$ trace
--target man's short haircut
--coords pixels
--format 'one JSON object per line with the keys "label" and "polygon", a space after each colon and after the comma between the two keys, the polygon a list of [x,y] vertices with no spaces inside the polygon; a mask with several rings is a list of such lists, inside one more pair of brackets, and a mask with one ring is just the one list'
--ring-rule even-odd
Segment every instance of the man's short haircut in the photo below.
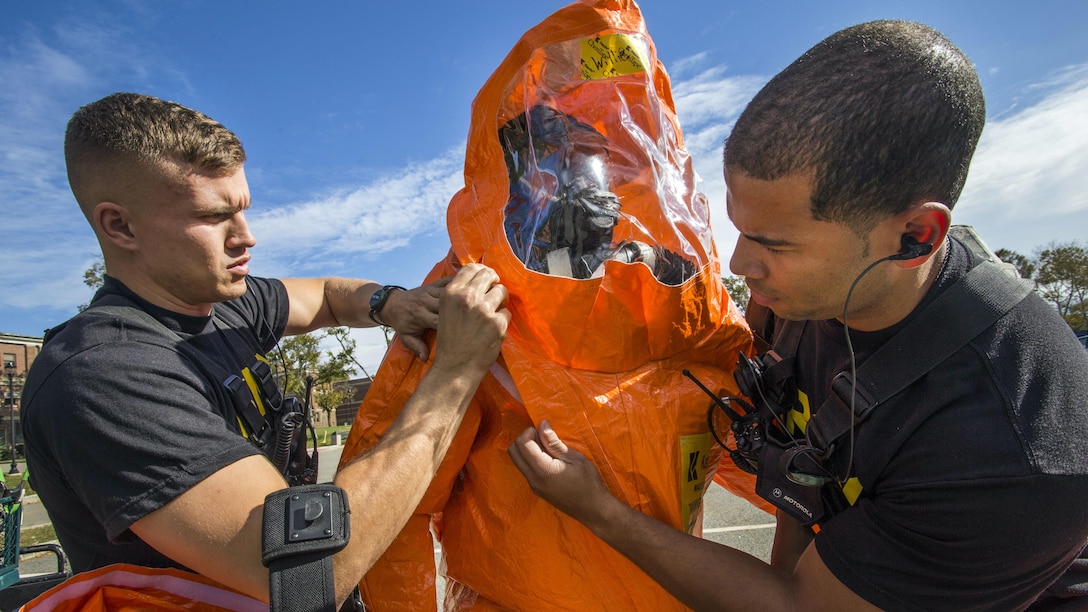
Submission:
{"label": "man's short haircut", "polygon": [[860,234],[868,231],[876,222],[921,202],[934,201],[953,207],[963,188],[971,158],[985,122],[985,105],[979,78],[969,59],[943,35],[926,25],[902,21],[873,21],[841,30],[820,42],[776,76],[753,99],[738,119],[724,146],[725,169],[761,180],[773,180],[803,174],[813,175],[812,212],[814,219],[843,223]]}
{"label": "man's short haircut", "polygon": [[155,171],[166,162],[187,163],[203,171],[219,174],[228,174],[243,166],[246,156],[242,144],[233,132],[204,114],[176,103],[137,93],[115,93],[78,109],[68,123],[65,140],[65,156],[71,187],[79,200],[84,186],[97,177],[130,171],[134,168]]}

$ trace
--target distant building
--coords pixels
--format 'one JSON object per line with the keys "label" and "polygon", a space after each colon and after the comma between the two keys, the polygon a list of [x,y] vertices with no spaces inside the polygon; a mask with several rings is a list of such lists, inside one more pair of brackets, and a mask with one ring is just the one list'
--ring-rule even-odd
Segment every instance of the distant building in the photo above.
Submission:
{"label": "distant building", "polygon": [[312,413],[313,426],[318,427],[332,427],[352,424],[360,404],[371,384],[371,378],[360,378],[350,380],[340,381],[332,383],[334,388],[347,390],[350,394],[346,400],[338,405],[327,414],[322,408],[315,408]]}
{"label": "distant building", "polygon": [[0,352],[5,368],[9,363],[14,364],[17,375],[24,375],[31,364],[40,352],[43,342],[43,337],[26,336],[14,334],[0,333]]}
{"label": "distant building", "polygon": [[334,385],[351,388],[352,393],[351,397],[337,406],[334,411],[334,424],[339,425],[351,425],[355,418],[360,405],[371,385],[372,379],[367,377],[338,382]]}
{"label": "distant building", "polygon": [[18,444],[20,438],[19,403],[27,370],[41,351],[43,341],[43,337],[26,336],[14,334],[0,333],[0,357],[2,357],[3,372],[0,381],[2,392],[0,406],[0,429],[3,433],[0,436],[6,453],[13,443]]}

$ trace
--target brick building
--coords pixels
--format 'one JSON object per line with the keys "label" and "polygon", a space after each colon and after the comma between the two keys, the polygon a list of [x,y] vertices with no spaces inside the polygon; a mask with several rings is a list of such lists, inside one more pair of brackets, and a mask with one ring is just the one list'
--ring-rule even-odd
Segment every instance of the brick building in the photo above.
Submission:
{"label": "brick building", "polygon": [[346,381],[342,383],[349,386],[354,390],[351,399],[337,406],[336,411],[336,423],[343,425],[350,425],[354,422],[358,409],[362,402],[372,383],[372,379],[368,377]]}
{"label": "brick building", "polygon": [[347,398],[327,414],[324,410],[315,405],[311,413],[312,422],[315,427],[330,427],[346,425],[350,425],[354,420],[357,410],[371,383],[371,378],[361,378],[335,382],[331,385],[338,390],[342,389],[348,392]]}
{"label": "brick building", "polygon": [[0,405],[0,438],[3,442],[4,455],[10,458],[8,454],[14,439],[15,445],[21,442],[21,429],[19,421],[19,403],[27,370],[40,352],[44,338],[14,334],[0,333],[0,357],[2,357],[3,373],[0,382],[2,405]]}

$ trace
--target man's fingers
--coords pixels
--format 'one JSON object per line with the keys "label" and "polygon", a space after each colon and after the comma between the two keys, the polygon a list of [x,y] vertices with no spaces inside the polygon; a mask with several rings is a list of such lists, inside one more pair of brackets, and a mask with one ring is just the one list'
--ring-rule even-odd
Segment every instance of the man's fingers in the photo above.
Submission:
{"label": "man's fingers", "polygon": [[468,264],[458,272],[447,288],[446,297],[458,304],[460,308],[468,308],[473,305],[484,306],[486,312],[498,314],[503,320],[501,332],[504,336],[511,317],[509,311],[503,307],[508,298],[508,291],[501,283],[498,274],[490,268],[481,264]]}
{"label": "man's fingers", "polygon": [[463,369],[466,365],[485,369],[493,363],[499,352],[511,318],[510,314],[502,305],[506,298],[506,291],[499,283],[499,276],[488,267],[477,264],[469,264],[462,268],[446,288],[441,299],[438,340],[435,355],[435,366]]}
{"label": "man's fingers", "polygon": [[558,436],[546,420],[541,422],[539,428],[530,427],[523,431],[508,448],[508,452],[516,465],[526,476],[531,472],[547,472],[560,462],[564,462],[569,452],[569,448]]}
{"label": "man's fingers", "polygon": [[594,511],[594,499],[603,488],[598,472],[582,453],[567,446],[546,421],[542,421],[536,428],[530,427],[523,431],[510,446],[508,450],[514,464],[524,476],[531,490],[538,496],[562,512],[575,518],[590,516]]}
{"label": "man's fingers", "polygon": [[400,339],[406,348],[416,355],[420,360],[425,362],[429,355],[429,348],[426,342],[414,335],[401,335]]}
{"label": "man's fingers", "polygon": [[[510,447],[516,450],[534,471],[547,471],[563,459],[561,455],[553,454],[554,450],[540,441],[540,430],[530,427],[520,435]],[[566,447],[563,443],[559,442],[565,451]]]}
{"label": "man's fingers", "polygon": [[554,458],[561,459],[566,456],[569,450],[567,446],[559,437],[547,420],[542,420],[538,432],[538,439],[540,444],[547,453]]}
{"label": "man's fingers", "polygon": [[424,287],[428,298],[427,307],[431,312],[437,313],[439,308],[439,301],[446,288],[454,278],[454,276],[448,276],[437,279]]}
{"label": "man's fingers", "polygon": [[500,310],[503,305],[508,301],[508,291],[504,285],[496,283],[491,286],[487,291],[485,295],[493,303],[496,310]]}
{"label": "man's fingers", "polygon": [[481,264],[468,264],[457,273],[451,284],[455,284],[460,283],[466,285],[473,285],[480,286],[482,290],[486,291],[486,288],[499,283],[499,277],[497,273],[490,268]]}
{"label": "man's fingers", "polygon": [[536,428],[530,427],[525,430],[512,442],[508,448],[508,453],[516,467],[525,475],[529,476],[533,468],[528,461],[528,457],[535,456],[543,456],[544,454],[540,449],[539,445],[536,440]]}

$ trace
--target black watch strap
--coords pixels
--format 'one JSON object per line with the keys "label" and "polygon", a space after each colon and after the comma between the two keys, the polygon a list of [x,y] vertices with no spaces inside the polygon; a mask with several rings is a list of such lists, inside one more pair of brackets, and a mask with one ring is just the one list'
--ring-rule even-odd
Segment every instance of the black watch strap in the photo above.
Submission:
{"label": "black watch strap", "polygon": [[379,325],[388,326],[379,316],[381,311],[386,304],[391,293],[396,290],[407,291],[404,287],[396,285],[384,285],[373,294],[370,300],[368,315],[373,322]]}
{"label": "black watch strap", "polygon": [[266,496],[263,512],[262,561],[269,570],[270,601],[272,611],[292,612],[306,610],[337,611],[337,605],[333,578],[332,555],[345,548],[350,536],[350,510],[343,490],[332,484],[292,486]]}

